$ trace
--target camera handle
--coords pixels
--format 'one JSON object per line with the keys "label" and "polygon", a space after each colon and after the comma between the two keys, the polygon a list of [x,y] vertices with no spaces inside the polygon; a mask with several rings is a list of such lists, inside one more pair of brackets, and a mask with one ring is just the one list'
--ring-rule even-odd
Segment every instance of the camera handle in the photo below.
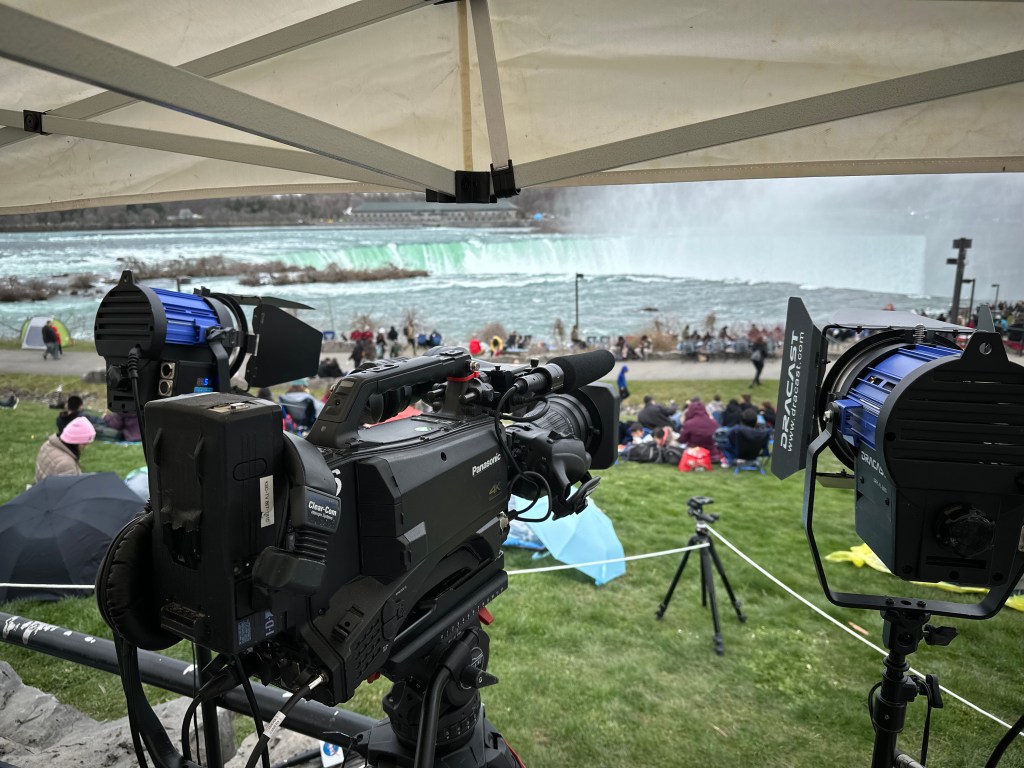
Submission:
{"label": "camera handle", "polygon": [[358,369],[336,382],[325,405],[306,438],[318,446],[341,448],[350,447],[359,441],[358,430],[363,424],[379,422],[382,418],[398,412],[403,407],[429,390],[434,384],[445,381],[450,377],[463,377],[469,373],[472,360],[467,350],[449,347],[431,350],[431,355],[403,360],[385,360],[367,368]]}

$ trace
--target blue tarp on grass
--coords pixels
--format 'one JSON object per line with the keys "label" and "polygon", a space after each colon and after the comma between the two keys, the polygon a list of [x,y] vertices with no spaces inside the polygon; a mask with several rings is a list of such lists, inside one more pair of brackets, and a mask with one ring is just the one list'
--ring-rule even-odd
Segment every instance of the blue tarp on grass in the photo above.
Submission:
{"label": "blue tarp on grass", "polygon": [[[600,510],[591,498],[585,510],[577,515],[569,515],[560,519],[528,523],[531,530],[557,560],[566,564],[584,563],[624,557],[624,551],[610,519]],[[625,562],[619,562],[578,568],[600,586],[625,573]],[[541,499],[526,515],[530,517],[543,517],[547,510],[547,499]],[[513,495],[510,505],[512,509],[521,510],[527,508],[529,501]]]}

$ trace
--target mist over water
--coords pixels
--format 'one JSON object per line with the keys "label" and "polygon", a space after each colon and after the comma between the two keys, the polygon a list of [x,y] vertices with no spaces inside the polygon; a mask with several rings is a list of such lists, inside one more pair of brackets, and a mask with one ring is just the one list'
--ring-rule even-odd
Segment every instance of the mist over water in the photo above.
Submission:
{"label": "mist over water", "polygon": [[972,174],[968,175],[882,176],[729,181],[585,189],[574,202],[573,217],[581,217],[580,229],[613,234],[657,233],[662,241],[677,241],[662,252],[665,260],[686,259],[701,276],[715,280],[746,275],[768,280],[759,271],[793,282],[951,296],[955,270],[945,260],[954,256],[952,241],[963,236],[973,240],[964,276],[977,278],[977,299],[992,299],[992,283],[1000,283],[1001,297],[1024,297],[1024,174]]}

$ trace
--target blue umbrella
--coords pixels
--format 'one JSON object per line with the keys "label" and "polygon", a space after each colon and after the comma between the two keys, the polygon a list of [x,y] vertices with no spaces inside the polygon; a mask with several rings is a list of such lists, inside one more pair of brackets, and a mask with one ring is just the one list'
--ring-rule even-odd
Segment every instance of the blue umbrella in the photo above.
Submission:
{"label": "blue umbrella", "polygon": [[[615,532],[612,522],[598,507],[591,498],[583,512],[561,518],[529,523],[530,528],[557,560],[570,565],[624,557],[624,550]],[[579,570],[595,580],[596,584],[600,586],[625,573],[625,563],[621,561],[614,563],[580,567]],[[542,517],[547,511],[547,499],[540,499],[527,515],[531,517]],[[512,496],[513,509],[525,509],[529,502],[519,497]]]}

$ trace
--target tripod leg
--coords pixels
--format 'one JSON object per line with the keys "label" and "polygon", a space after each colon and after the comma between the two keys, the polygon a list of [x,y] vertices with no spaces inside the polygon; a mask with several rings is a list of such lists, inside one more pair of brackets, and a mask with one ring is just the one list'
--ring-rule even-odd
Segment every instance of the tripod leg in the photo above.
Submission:
{"label": "tripod leg", "polygon": [[690,552],[685,552],[679,565],[665,597],[661,603],[656,613],[657,619],[662,619],[667,609],[668,605],[688,560]]}
{"label": "tripod leg", "polygon": [[745,622],[747,618],[743,613],[741,609],[742,603],[736,598],[726,575],[724,569],[717,552],[714,547],[714,542],[709,539],[708,548],[716,568],[736,612],[739,622]]}
{"label": "tripod leg", "polygon": [[724,641],[721,633],[720,620],[717,606],[709,548],[701,549],[702,577],[702,583],[709,599],[714,629],[714,649],[717,655],[724,655]]}
{"label": "tripod leg", "polygon": [[[664,599],[660,605],[656,613],[656,618],[660,620],[664,615],[674,591],[678,583],[692,551],[686,551],[683,556]],[[690,546],[694,545],[694,540],[692,537],[687,545]]]}
{"label": "tripod leg", "polygon": [[703,551],[700,559],[701,567],[701,575],[700,579],[701,587],[701,603],[702,607],[707,607],[707,582],[709,569],[708,568],[706,558],[703,557]]}

